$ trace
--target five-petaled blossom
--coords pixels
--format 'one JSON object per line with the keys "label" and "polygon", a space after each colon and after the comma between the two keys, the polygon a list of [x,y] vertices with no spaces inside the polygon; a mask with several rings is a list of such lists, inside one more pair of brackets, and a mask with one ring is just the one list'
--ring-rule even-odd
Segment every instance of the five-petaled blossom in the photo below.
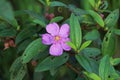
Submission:
{"label": "five-petaled blossom", "polygon": [[46,26],[46,30],[48,33],[42,35],[42,43],[46,45],[51,45],[50,50],[49,48],[50,55],[57,56],[58,56],[62,55],[64,49],[66,51],[72,50],[70,49],[72,48],[65,43],[71,40],[68,38],[70,31],[69,25],[67,24],[63,24],[60,28],[57,23],[51,23]]}

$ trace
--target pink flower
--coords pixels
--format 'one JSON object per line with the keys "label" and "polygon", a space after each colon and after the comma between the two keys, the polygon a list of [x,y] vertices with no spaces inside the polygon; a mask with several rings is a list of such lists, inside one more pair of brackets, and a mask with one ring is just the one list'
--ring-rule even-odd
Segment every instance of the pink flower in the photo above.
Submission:
{"label": "pink flower", "polygon": [[56,23],[51,23],[46,26],[46,30],[48,33],[42,35],[42,43],[46,45],[51,45],[49,52],[50,52],[50,55],[57,56],[63,55],[62,54],[64,49],[66,51],[72,50],[70,49],[72,48],[65,43],[71,40],[68,38],[70,31],[69,25],[68,24],[64,24],[59,28],[58,24]]}

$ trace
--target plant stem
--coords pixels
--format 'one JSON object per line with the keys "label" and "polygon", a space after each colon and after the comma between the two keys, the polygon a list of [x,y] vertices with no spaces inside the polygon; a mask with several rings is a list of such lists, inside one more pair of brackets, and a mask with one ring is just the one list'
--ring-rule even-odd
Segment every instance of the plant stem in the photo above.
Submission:
{"label": "plant stem", "polygon": [[67,67],[68,67],[73,70],[73,71],[79,75],[80,75],[80,72],[69,63],[68,62],[66,63]]}

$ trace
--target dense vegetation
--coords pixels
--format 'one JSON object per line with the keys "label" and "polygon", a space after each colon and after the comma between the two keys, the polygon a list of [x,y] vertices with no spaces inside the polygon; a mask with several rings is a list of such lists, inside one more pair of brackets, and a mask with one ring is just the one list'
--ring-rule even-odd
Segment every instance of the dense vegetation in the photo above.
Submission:
{"label": "dense vegetation", "polygon": [[0,80],[120,80],[120,35],[119,12],[120,0],[0,0]]}

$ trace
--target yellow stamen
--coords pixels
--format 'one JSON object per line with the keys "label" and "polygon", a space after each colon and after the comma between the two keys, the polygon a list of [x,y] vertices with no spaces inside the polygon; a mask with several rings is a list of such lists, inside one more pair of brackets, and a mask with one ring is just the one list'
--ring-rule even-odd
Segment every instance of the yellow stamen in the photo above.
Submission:
{"label": "yellow stamen", "polygon": [[55,36],[55,40],[57,41],[60,40],[60,36]]}

